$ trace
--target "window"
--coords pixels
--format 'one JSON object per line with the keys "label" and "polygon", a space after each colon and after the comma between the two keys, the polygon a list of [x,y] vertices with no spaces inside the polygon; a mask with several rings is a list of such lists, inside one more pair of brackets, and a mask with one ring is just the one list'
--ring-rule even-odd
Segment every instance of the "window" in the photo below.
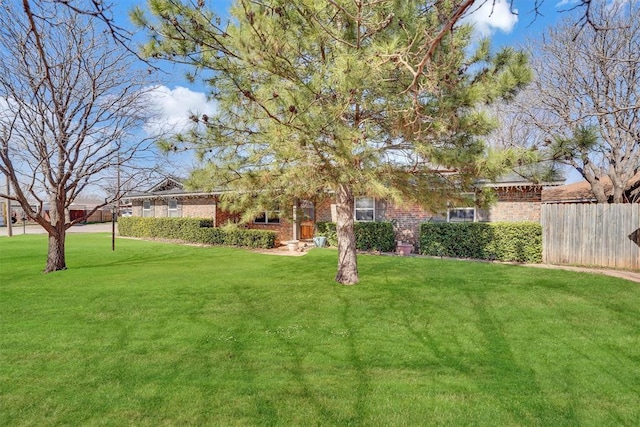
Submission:
{"label": "window", "polygon": [[152,204],[150,200],[144,200],[143,203],[143,217],[152,217],[153,215]]}
{"label": "window", "polygon": [[261,213],[254,219],[254,223],[265,224],[275,224],[280,223],[280,211],[266,211]]}
{"label": "window", "polygon": [[[448,209],[447,218],[447,222],[475,222],[476,218],[476,210],[474,206],[467,206],[465,207],[453,207]],[[469,194],[463,194],[462,196],[468,199],[470,205],[475,201],[475,194],[471,193]]]}
{"label": "window", "polygon": [[364,222],[367,221],[375,221],[375,198],[355,198],[355,208],[354,210],[355,220]]}
{"label": "window", "polygon": [[313,221],[315,218],[315,208],[313,202],[305,200],[303,200],[300,207],[302,218],[301,216],[302,221]]}
{"label": "window", "polygon": [[168,216],[171,217],[178,217],[178,203],[177,199],[169,199],[168,202]]}
{"label": "window", "polygon": [[475,208],[471,207],[469,208],[453,208],[448,210],[448,222],[475,222]]}

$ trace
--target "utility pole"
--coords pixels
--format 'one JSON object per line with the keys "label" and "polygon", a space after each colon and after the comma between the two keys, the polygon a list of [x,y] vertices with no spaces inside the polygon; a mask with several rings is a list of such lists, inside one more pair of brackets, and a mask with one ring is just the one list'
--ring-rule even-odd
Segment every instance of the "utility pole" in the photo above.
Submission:
{"label": "utility pole", "polygon": [[120,175],[121,164],[120,153],[118,149],[118,157],[116,181],[117,190],[116,213],[116,220],[117,222],[117,218],[120,214],[121,202],[122,193],[121,195],[121,173]]}

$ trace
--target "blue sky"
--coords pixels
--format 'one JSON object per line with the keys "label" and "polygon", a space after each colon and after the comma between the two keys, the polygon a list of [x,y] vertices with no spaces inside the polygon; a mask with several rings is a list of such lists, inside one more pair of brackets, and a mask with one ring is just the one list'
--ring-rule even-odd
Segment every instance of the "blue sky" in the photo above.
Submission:
{"label": "blue sky", "polygon": [[[505,46],[521,47],[529,40],[540,37],[544,29],[567,14],[561,12],[570,8],[577,0],[542,0],[537,14],[533,11],[536,0],[514,0],[511,7],[511,0],[488,0],[468,18],[476,27],[478,34],[492,39],[492,46],[496,49]],[[192,112],[209,114],[215,108],[213,104],[207,101],[205,94],[206,88],[199,83],[189,84],[184,77],[183,71],[165,63],[160,65],[168,73],[159,76],[163,85],[156,92],[155,102],[162,107],[164,114],[158,119],[166,128],[179,131],[189,125],[188,115]],[[136,5],[145,5],[143,1],[126,0],[117,3],[115,11],[116,20],[125,28],[133,28],[128,18],[128,11]],[[225,16],[232,0],[214,0],[208,2],[221,16]]]}
{"label": "blue sky", "polygon": [[[539,14],[534,13],[534,6],[537,0],[514,0],[513,9],[517,14],[511,12],[510,0],[488,0],[468,19],[474,23],[480,34],[491,38],[494,48],[505,46],[512,46],[517,47],[523,43],[529,38],[535,38],[539,36],[545,27],[552,24],[563,15],[559,11],[568,9],[575,0],[542,0],[539,10]],[[117,20],[125,27],[132,28],[126,12],[136,5],[145,4],[142,0],[135,1],[127,0],[118,2],[115,6]],[[223,16],[226,15],[232,0],[213,0],[206,3]],[[168,86],[177,85],[189,86],[182,76],[175,76],[171,81],[167,81]]]}
{"label": "blue sky", "polygon": [[[532,11],[536,0],[515,0],[513,7],[517,14],[512,13],[510,7],[510,0],[487,0],[484,5],[475,11],[468,19],[475,24],[479,34],[491,38],[495,49],[504,46],[512,46],[517,47],[525,43],[528,38],[534,38],[540,35],[544,28],[552,24],[562,15],[557,11],[568,8],[567,4],[576,0],[543,0],[538,16]],[[162,68],[170,72],[166,76],[161,77],[165,86],[161,91],[162,102],[166,104],[166,118],[174,127],[179,126],[179,122],[185,122],[189,112],[185,108],[205,113],[213,106],[205,106],[204,87],[198,84],[189,84],[181,71],[175,69],[168,64],[162,64]],[[145,4],[142,0],[135,1],[127,0],[117,3],[115,13],[118,21],[124,28],[132,28],[128,18],[128,10],[139,4]],[[206,3],[223,16],[226,14],[232,0],[214,0]]]}

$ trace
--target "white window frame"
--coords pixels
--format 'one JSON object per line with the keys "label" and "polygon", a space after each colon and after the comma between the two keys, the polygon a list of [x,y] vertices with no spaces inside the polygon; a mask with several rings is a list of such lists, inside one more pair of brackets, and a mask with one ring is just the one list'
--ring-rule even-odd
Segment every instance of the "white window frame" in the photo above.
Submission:
{"label": "white window frame", "polygon": [[[375,222],[376,218],[375,211],[376,213],[376,202],[375,198],[371,197],[357,197],[354,201],[354,220],[357,222]],[[359,207],[358,204],[359,201],[371,201],[371,206],[363,207]],[[359,214],[365,212],[371,212],[370,219],[361,219],[362,217],[361,215],[359,220]]]}
{"label": "white window frame", "polygon": [[[150,200],[143,200],[142,203],[142,216],[145,217],[154,217],[153,213],[154,207],[153,202]],[[148,207],[145,206],[148,204]]]}
{"label": "white window frame", "polygon": [[[447,211],[447,222],[477,222],[477,212],[475,206],[467,206],[463,207],[456,206],[450,207]],[[452,213],[457,212],[465,212],[461,219],[455,214],[452,219]],[[475,202],[475,194],[471,193],[463,194],[464,197],[471,197]],[[468,216],[472,217],[469,221]]]}
{"label": "white window frame", "polygon": [[[467,207],[463,208],[452,208],[448,209],[447,218],[447,222],[476,222],[476,209],[473,207]],[[452,217],[453,212],[465,212],[464,217],[460,218],[457,216]],[[467,217],[470,211],[470,219]]]}
{"label": "white window frame", "polygon": [[[167,202],[167,213],[168,217],[178,217],[178,200],[174,198],[175,199],[168,199]],[[171,208],[172,203],[175,203],[175,207]]]}
{"label": "white window frame", "polygon": [[252,221],[256,224],[280,224],[280,210],[273,210],[271,211],[263,211]]}

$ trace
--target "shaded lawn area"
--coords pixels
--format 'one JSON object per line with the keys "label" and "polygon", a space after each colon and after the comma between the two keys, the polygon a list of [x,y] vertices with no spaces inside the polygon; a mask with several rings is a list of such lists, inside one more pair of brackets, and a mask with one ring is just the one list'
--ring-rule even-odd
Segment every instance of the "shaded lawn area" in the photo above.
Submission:
{"label": "shaded lawn area", "polygon": [[359,256],[361,283],[353,288],[333,284],[338,253],[329,249],[315,249],[303,257],[277,257],[228,248],[202,248],[120,239],[111,253],[109,234],[72,234],[68,236],[68,270],[43,276],[47,237],[32,235],[0,239],[0,425],[512,425],[635,425],[640,417],[640,284],[603,276],[484,263],[378,256]]}

